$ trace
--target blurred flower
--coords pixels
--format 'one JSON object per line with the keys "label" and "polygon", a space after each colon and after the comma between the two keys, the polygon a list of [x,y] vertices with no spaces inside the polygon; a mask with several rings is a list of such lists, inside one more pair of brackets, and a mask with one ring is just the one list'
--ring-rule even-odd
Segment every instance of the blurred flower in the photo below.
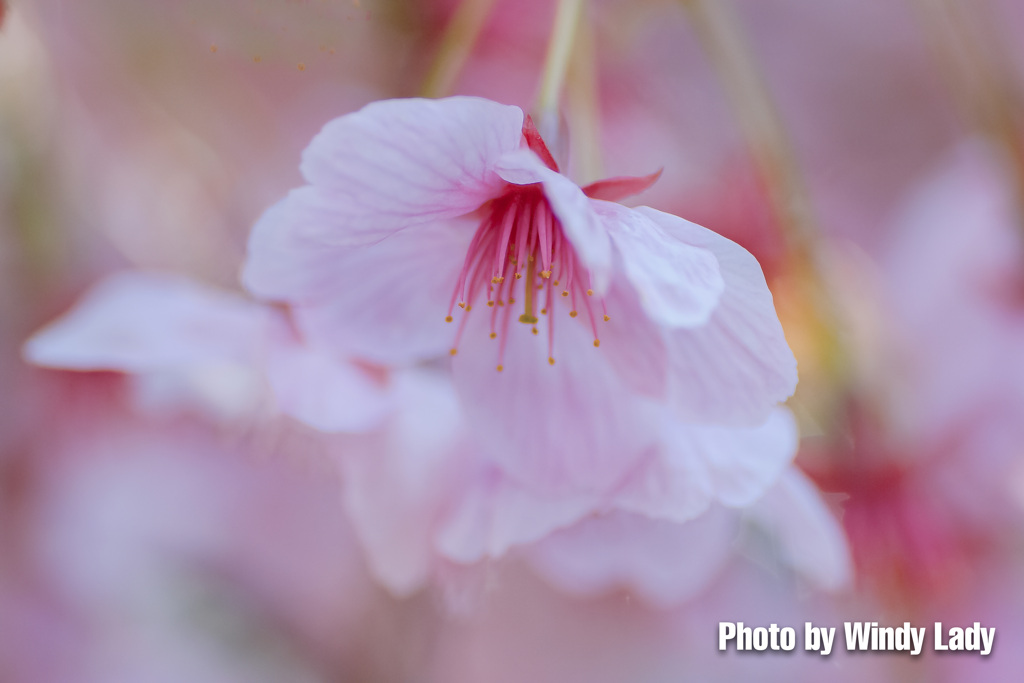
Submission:
{"label": "blurred flower", "polygon": [[74,309],[32,337],[25,345],[25,358],[40,366],[87,371],[106,370],[133,373],[139,378],[141,397],[152,403],[197,405],[220,417],[257,416],[271,406],[325,432],[368,429],[381,420],[389,405],[382,372],[308,345],[294,331],[284,311],[253,302],[240,295],[207,287],[173,274],[126,271],[107,278],[87,293]]}
{"label": "blurred flower", "polygon": [[[617,178],[580,188],[557,172],[557,164],[521,109],[475,98],[382,101],[329,123],[304,153],[302,171],[308,183],[269,210],[253,230],[244,281],[255,294],[292,305],[298,325],[310,338],[379,362],[404,363],[452,350],[455,379],[475,427],[488,434],[489,456],[511,476],[537,489],[573,491],[606,489],[626,473],[656,433],[655,404],[669,403],[680,420],[747,426],[759,425],[796,386],[795,362],[787,346],[760,269],[751,255],[730,241],[676,217],[645,208],[628,209],[610,201],[642,190],[657,178]],[[547,345],[533,338],[546,314]],[[564,305],[570,316],[555,334],[555,319]],[[455,313],[460,316],[456,332],[444,328]],[[583,354],[588,336],[601,351]],[[478,312],[485,300],[491,311]]]}
{"label": "blurred flower", "polygon": [[796,427],[788,411],[779,408],[763,426],[748,429],[685,425],[666,417],[656,445],[645,453],[640,463],[614,490],[601,494],[552,494],[517,483],[479,455],[484,452],[460,407],[456,390],[443,372],[418,370],[395,375],[399,406],[380,430],[342,440],[335,451],[345,491],[345,504],[377,578],[398,595],[410,594],[429,584],[446,585],[461,566],[472,574],[489,571],[490,562],[508,556],[523,557],[553,584],[570,593],[592,595],[618,588],[633,590],[654,606],[668,607],[697,594],[720,570],[733,551],[740,520],[750,518],[778,542],[779,556],[823,589],[837,589],[846,583],[850,572],[845,540],[834,518],[805,479],[789,466],[797,444]]}

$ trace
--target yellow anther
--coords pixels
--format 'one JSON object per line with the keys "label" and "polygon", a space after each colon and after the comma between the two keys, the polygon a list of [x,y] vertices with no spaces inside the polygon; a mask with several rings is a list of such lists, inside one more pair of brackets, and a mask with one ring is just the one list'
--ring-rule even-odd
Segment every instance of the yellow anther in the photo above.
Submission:
{"label": "yellow anther", "polygon": [[573,310],[569,312],[570,317],[575,318],[577,315],[577,311]]}
{"label": "yellow anther", "polygon": [[510,297],[508,300],[509,305],[514,305],[516,300],[514,298]]}
{"label": "yellow anther", "polygon": [[553,286],[557,287],[559,285],[559,281],[558,280],[554,280],[553,282]]}
{"label": "yellow anther", "polygon": [[500,307],[505,305],[504,301],[499,299],[496,303]]}
{"label": "yellow anther", "polygon": [[466,305],[465,307],[465,311],[468,312],[472,310],[472,309],[471,305]]}
{"label": "yellow anther", "polygon": [[489,307],[493,307],[494,305],[494,301],[488,301],[487,304]]}
{"label": "yellow anther", "polygon": [[546,308],[542,308],[540,312],[542,315],[546,315],[547,314],[547,310]]}
{"label": "yellow anther", "polygon": [[490,336],[491,339],[495,339],[497,336],[498,335],[494,332],[491,332],[489,336]]}
{"label": "yellow anther", "polygon": [[540,274],[542,278],[546,278],[544,279],[550,278],[551,274],[551,270],[542,270]]}
{"label": "yellow anther", "polygon": [[606,322],[610,320],[610,316],[606,314],[603,317],[604,321]]}
{"label": "yellow anther", "polygon": [[548,361],[550,366],[551,364],[552,366],[555,364],[555,360],[553,357],[549,357]]}
{"label": "yellow anther", "polygon": [[503,370],[503,365],[500,365],[500,363],[497,367],[497,371],[500,372],[504,371]]}
{"label": "yellow anther", "polygon": [[449,315],[445,317],[445,321],[448,323],[450,323],[453,321],[453,317],[450,315]]}
{"label": "yellow anther", "polygon": [[518,280],[522,278],[522,277],[521,273],[517,272],[515,274],[515,278]]}
{"label": "yellow anther", "polygon": [[533,327],[531,331],[532,331],[532,334],[537,335],[538,333],[538,329],[535,327]]}
{"label": "yellow anther", "polygon": [[464,302],[459,302],[458,305],[460,308],[465,309],[466,309],[466,303]]}
{"label": "yellow anther", "polygon": [[567,297],[569,296],[569,292],[567,290],[563,290],[560,296]]}
{"label": "yellow anther", "polygon": [[599,347],[600,345],[600,340],[596,339],[594,341],[594,347]]}
{"label": "yellow anther", "polygon": [[450,354],[451,356],[455,356],[457,353],[457,349],[455,348],[451,348],[450,350]]}
{"label": "yellow anther", "polygon": [[588,296],[592,296],[593,295],[593,291],[592,289],[588,289],[586,292]]}
{"label": "yellow anther", "polygon": [[528,263],[533,263],[535,259],[534,258],[533,256],[528,256]]}

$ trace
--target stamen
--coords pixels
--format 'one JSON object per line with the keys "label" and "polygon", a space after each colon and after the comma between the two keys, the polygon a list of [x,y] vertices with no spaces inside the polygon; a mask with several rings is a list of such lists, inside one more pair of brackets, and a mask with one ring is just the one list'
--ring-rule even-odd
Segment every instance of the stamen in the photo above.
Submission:
{"label": "stamen", "polygon": [[[583,266],[563,232],[562,227],[538,185],[528,186],[511,186],[507,193],[488,204],[489,211],[473,237],[456,284],[446,322],[454,322],[453,312],[455,303],[468,314],[472,308],[472,302],[484,299],[491,310],[489,338],[499,342],[497,364],[498,372],[504,371],[504,358],[514,307],[521,303],[519,321],[530,326],[530,335],[539,336],[539,316],[548,315],[548,363],[554,365],[554,328],[556,295],[568,299],[569,318],[578,318],[577,297],[581,297],[590,319],[595,348],[600,344],[596,328],[595,310],[590,301],[594,291],[590,273]],[[469,317],[462,317],[450,354],[454,356]],[[610,320],[603,298],[599,297],[605,321]],[[515,291],[521,281],[523,289],[521,298]]]}
{"label": "stamen", "polygon": [[497,251],[494,264],[494,277],[497,278],[501,275],[504,265],[504,256],[508,251],[509,239],[514,225],[520,209],[520,202],[517,196],[506,211],[503,219],[501,236],[497,244]]}

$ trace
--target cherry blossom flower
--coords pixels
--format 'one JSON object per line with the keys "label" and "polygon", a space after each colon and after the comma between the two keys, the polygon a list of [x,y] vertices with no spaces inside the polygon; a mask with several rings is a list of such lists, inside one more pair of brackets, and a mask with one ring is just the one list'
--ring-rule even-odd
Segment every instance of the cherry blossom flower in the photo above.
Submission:
{"label": "cherry blossom flower", "polygon": [[528,117],[518,108],[478,98],[454,97],[440,100],[393,100],[377,102],[328,124],[305,151],[301,168],[307,182],[269,210],[254,228],[243,282],[258,297],[291,305],[299,328],[312,340],[384,364],[405,364],[450,353],[455,380],[472,424],[488,435],[488,456],[513,478],[550,491],[599,491],[615,484],[636,464],[631,456],[654,444],[660,404],[668,404],[681,421],[752,427],[761,424],[796,385],[796,369],[758,264],[744,249],[704,228],[649,208],[630,209],[613,202],[649,187],[658,177],[609,179],[580,188],[564,176]]}
{"label": "cherry blossom flower", "polygon": [[520,556],[551,584],[571,594],[592,595],[620,587],[628,587],[653,606],[669,607],[698,594],[720,571],[733,554],[741,522],[747,518],[767,530],[780,548],[779,555],[817,587],[832,590],[845,585],[850,575],[849,556],[841,529],[810,483],[790,464],[798,443],[795,424],[788,411],[778,408],[763,425],[751,429],[682,424],[667,415],[656,446],[644,454],[637,469],[614,490],[606,493],[551,494],[522,485],[483,458],[479,435],[470,429],[452,381],[438,370],[414,370],[396,374],[396,409],[378,431],[346,438],[335,451],[350,520],[367,553],[368,564],[379,581],[397,595],[407,595],[429,586],[445,585],[458,567],[471,574],[487,571],[490,561]]}
{"label": "cherry blossom flower", "polygon": [[106,370],[130,373],[139,380],[140,397],[151,403],[190,404],[223,419],[256,415],[271,406],[315,428],[327,431],[362,430],[376,425],[390,407],[386,389],[380,380],[380,371],[308,345],[298,338],[284,312],[250,301],[243,296],[207,287],[173,274],[127,270],[102,280],[68,313],[33,336],[25,345],[24,355],[30,362],[47,367],[88,371]]}

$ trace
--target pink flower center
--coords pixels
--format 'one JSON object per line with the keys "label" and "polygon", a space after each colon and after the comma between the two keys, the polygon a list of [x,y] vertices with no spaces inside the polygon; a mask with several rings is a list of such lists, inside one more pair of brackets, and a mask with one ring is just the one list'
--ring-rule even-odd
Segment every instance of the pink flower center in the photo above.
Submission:
{"label": "pink flower center", "polygon": [[[553,344],[556,307],[560,301],[569,306],[569,317],[576,318],[581,302],[593,332],[595,348],[600,345],[590,273],[580,262],[571,244],[564,235],[561,223],[554,214],[539,184],[527,185],[509,185],[505,193],[484,206],[485,215],[470,244],[451,299],[447,321],[452,322],[455,305],[469,313],[478,299],[484,298],[490,310],[490,339],[499,339],[498,371],[503,371],[503,357],[512,319],[530,326],[533,334],[537,334],[541,318],[546,316],[548,331],[548,363],[554,364]],[[462,317],[452,352],[454,356],[469,315]],[[605,321],[610,319],[601,299],[600,313]]]}

